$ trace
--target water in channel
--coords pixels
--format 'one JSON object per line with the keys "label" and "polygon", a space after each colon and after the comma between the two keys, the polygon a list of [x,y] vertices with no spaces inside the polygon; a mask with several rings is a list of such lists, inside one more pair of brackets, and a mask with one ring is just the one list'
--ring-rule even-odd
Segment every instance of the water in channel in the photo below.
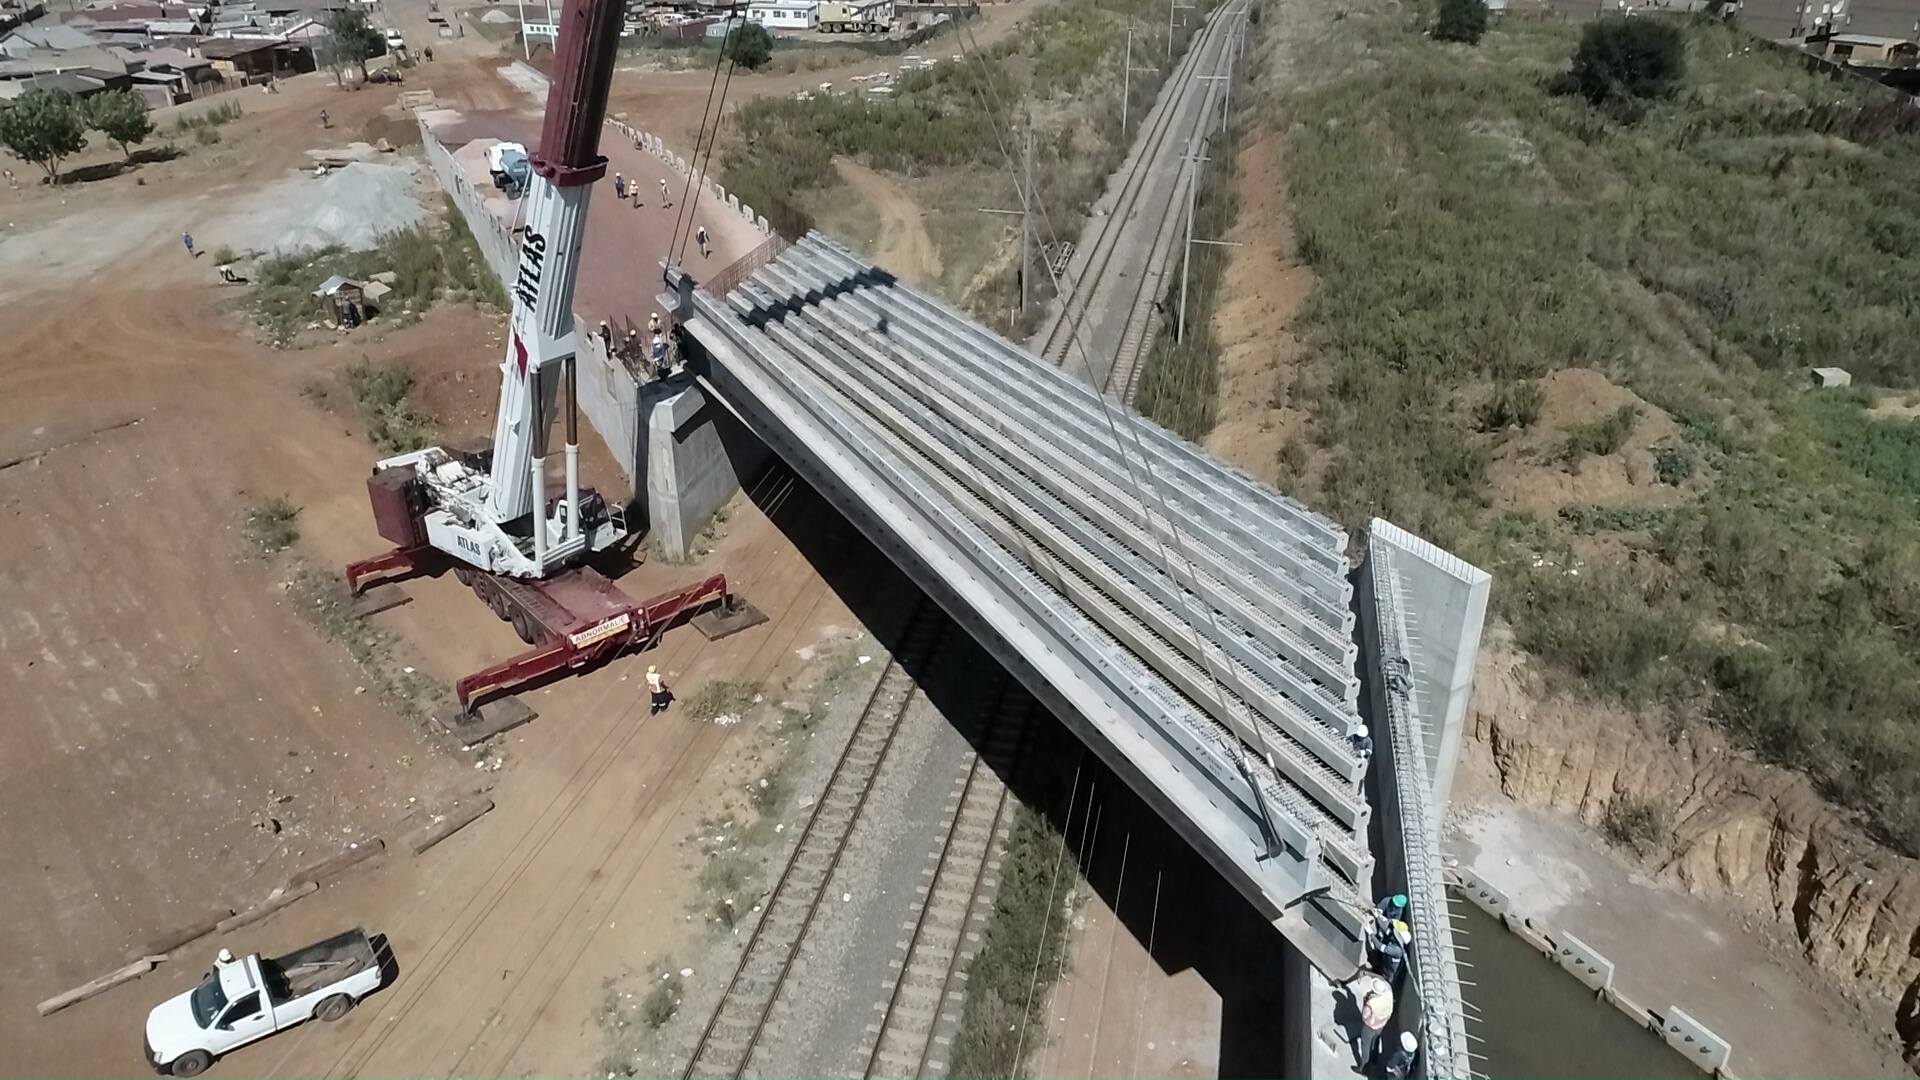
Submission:
{"label": "water in channel", "polygon": [[1467,1032],[1485,1042],[1472,1047],[1487,1060],[1474,1062],[1476,1071],[1493,1080],[1587,1080],[1591,1078],[1646,1078],[1650,1080],[1703,1080],[1703,1075],[1652,1032],[1635,1023],[1477,907],[1465,902],[1455,904],[1457,941],[1464,946],[1462,978],[1474,984],[1463,991],[1480,1020],[1469,1019]]}

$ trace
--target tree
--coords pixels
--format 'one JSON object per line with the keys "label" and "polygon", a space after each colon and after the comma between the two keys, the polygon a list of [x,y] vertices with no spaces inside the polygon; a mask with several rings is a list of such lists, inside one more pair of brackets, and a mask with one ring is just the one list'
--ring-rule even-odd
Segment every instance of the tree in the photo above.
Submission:
{"label": "tree", "polygon": [[328,15],[326,23],[328,34],[324,47],[328,55],[328,62],[337,72],[342,65],[351,64],[357,66],[363,83],[368,80],[367,61],[379,51],[383,44],[383,37],[369,24],[365,12],[357,8],[337,8]]}
{"label": "tree", "polygon": [[1436,22],[1432,34],[1436,40],[1477,44],[1487,28],[1489,15],[1485,0],[1441,0]]}
{"label": "tree", "polygon": [[86,124],[80,106],[73,96],[65,92],[45,89],[31,89],[20,95],[0,116],[0,142],[17,156],[40,166],[46,173],[50,183],[57,183],[60,160],[84,148]]}
{"label": "tree", "polygon": [[757,70],[770,61],[773,48],[773,37],[761,24],[748,22],[739,27],[728,37],[724,51],[725,56],[734,63],[749,70]]}
{"label": "tree", "polygon": [[141,143],[155,129],[144,102],[130,90],[122,89],[96,95],[82,103],[86,122],[93,128],[100,131],[121,148],[127,159],[131,160],[130,145]]}
{"label": "tree", "polygon": [[1565,77],[1566,88],[1595,104],[1634,107],[1640,102],[1667,96],[1682,77],[1685,66],[1685,42],[1681,29],[1670,23],[1650,17],[1605,17],[1586,24],[1570,68]]}

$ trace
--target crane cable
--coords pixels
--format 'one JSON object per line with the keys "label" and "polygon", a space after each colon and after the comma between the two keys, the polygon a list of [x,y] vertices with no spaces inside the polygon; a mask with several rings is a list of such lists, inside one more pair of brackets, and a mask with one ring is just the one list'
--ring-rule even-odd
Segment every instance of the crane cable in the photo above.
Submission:
{"label": "crane cable", "polygon": [[[691,162],[697,163],[703,141],[707,139],[708,114],[712,110],[715,92],[720,84],[720,67],[726,51],[724,45],[716,55],[714,68],[711,75],[707,98],[703,106],[701,122],[697,131],[695,145]],[[681,210],[677,207],[673,230],[670,234],[668,249],[669,260],[673,260],[674,241],[679,233],[681,222]],[[718,134],[718,119],[716,116],[713,134],[716,141]],[[690,167],[687,185],[691,185],[692,171]],[[685,202],[685,191],[683,190],[682,206]],[[722,99],[724,105],[724,93]]]}
{"label": "crane cable", "polygon": [[[1096,388],[1094,396],[1109,434],[1119,449],[1136,494],[1144,497],[1150,492],[1163,520],[1179,562],[1184,564],[1189,580],[1198,581],[1197,568],[1145,447],[1136,424],[1125,425],[1145,476],[1144,483],[1126,447],[1128,439],[1122,436],[1107,397]],[[1010,125],[1011,111],[1001,101],[970,25],[962,24],[959,41],[964,57],[972,61],[982,74],[977,79],[988,98],[988,117],[1008,171],[1018,191],[1024,188],[1010,150],[1010,134],[1002,130],[1001,118],[995,115],[995,109],[1006,114]],[[1210,602],[1202,605],[1215,645],[1210,651],[1193,622],[1187,621],[1190,637],[1201,658],[1201,663],[1220,705],[1233,712],[1213,656],[1216,652],[1232,678],[1233,663],[1219,643],[1221,633],[1216,612]],[[1035,191],[1025,191],[1024,204],[1037,210],[1050,242],[1057,248],[1058,234]],[[1069,346],[1078,348],[1089,380],[1093,380],[1092,353],[1082,335],[1083,324],[1074,324]],[[1173,557],[1150,518],[1141,524],[1151,536],[1165,570],[1172,576]],[[1248,730],[1259,740],[1259,749],[1273,768],[1272,753],[1264,732],[1247,716],[1242,716]],[[1043,257],[1042,264],[1064,306],[1066,294],[1061,288],[1061,280],[1050,262]],[[1245,742],[1235,737],[1231,742],[1241,750],[1241,767],[1252,785],[1254,780],[1244,758]],[[1236,692],[1233,696],[1243,714],[1251,714],[1251,707],[1242,694]],[[1182,586],[1183,606],[1191,610],[1193,595],[1189,588]],[[1198,183],[1198,171],[1196,162],[1192,165],[1189,183]],[[1248,0],[1241,0],[1240,16],[1244,19]],[[1264,798],[1260,807],[1265,816]]]}

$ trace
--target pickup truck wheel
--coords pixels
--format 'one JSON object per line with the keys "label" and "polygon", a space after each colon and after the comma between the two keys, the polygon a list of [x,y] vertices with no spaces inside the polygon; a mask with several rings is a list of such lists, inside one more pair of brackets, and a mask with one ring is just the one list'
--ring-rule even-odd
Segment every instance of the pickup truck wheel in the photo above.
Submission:
{"label": "pickup truck wheel", "polygon": [[325,1022],[337,1021],[347,1015],[354,1005],[353,999],[342,993],[327,998],[320,1002],[314,1012],[315,1017]]}
{"label": "pickup truck wheel", "polygon": [[212,1056],[206,1051],[197,1049],[186,1052],[169,1064],[169,1072],[175,1077],[194,1077],[205,1071],[212,1064]]}

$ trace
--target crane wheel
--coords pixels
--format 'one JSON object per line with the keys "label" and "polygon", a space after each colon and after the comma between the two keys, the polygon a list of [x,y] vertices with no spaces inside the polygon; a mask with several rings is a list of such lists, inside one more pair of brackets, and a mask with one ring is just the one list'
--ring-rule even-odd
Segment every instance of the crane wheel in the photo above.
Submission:
{"label": "crane wheel", "polygon": [[472,587],[474,579],[474,574],[472,570],[464,566],[456,566],[453,572],[457,581],[464,586]]}
{"label": "crane wheel", "polygon": [[531,620],[524,612],[514,612],[511,618],[512,624],[517,634],[524,643],[530,645],[534,644],[537,639]]}

